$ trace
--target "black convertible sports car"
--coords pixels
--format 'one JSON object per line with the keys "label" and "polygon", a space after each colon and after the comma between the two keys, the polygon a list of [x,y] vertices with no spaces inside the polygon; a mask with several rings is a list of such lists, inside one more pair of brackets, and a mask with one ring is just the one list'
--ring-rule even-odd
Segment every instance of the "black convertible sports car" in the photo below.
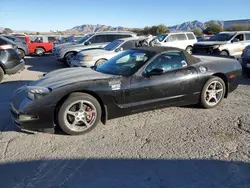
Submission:
{"label": "black convertible sports car", "polygon": [[11,110],[13,118],[16,124],[22,128],[36,130],[51,130],[58,124],[67,134],[80,134],[89,131],[95,127],[101,119],[104,124],[109,119],[115,118],[144,111],[170,106],[180,106],[200,103],[205,108],[209,108],[216,107],[231,92],[237,88],[242,69],[240,63],[233,58],[201,56],[191,56],[184,51],[176,48],[152,47],[140,47],[122,52],[105,63],[97,67],[87,68],[68,68],[54,71],[44,75],[41,79],[20,88],[14,92],[11,104]]}

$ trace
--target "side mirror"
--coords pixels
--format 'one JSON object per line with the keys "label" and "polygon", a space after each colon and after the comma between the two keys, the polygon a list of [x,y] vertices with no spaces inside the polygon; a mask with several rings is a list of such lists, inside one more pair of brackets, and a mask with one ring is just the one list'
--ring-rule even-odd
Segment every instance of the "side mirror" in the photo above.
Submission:
{"label": "side mirror", "polygon": [[122,49],[124,48],[120,47],[116,49],[115,48],[115,52],[120,52],[124,50]]}
{"label": "side mirror", "polygon": [[83,44],[88,45],[92,44],[91,43],[90,41],[87,41]]}
{"label": "side mirror", "polygon": [[182,67],[187,67],[188,66],[187,62],[183,60],[182,62],[181,60]]}
{"label": "side mirror", "polygon": [[240,40],[236,38],[235,38],[230,42],[233,43],[241,41]]}
{"label": "side mirror", "polygon": [[150,71],[151,72],[146,72],[146,70],[143,74],[143,76],[148,77],[155,75],[157,76],[158,75],[162,75],[165,71],[162,69],[157,68]]}

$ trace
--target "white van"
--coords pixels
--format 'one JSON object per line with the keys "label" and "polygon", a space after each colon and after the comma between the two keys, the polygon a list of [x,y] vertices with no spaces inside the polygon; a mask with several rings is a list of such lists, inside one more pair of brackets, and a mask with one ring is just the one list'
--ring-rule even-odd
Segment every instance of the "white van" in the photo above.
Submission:
{"label": "white van", "polygon": [[158,35],[155,40],[154,38],[153,45],[155,46],[159,46],[174,47],[179,48],[185,50],[190,54],[192,54],[193,46],[193,44],[197,42],[197,40],[193,32],[177,32],[175,33],[169,33]]}

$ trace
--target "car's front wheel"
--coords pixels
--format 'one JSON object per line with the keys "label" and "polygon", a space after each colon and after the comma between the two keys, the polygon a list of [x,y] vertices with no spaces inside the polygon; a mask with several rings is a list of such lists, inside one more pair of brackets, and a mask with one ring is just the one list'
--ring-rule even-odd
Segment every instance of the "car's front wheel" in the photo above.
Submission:
{"label": "car's front wheel", "polygon": [[225,95],[226,91],[226,87],[224,82],[221,78],[213,76],[207,81],[203,88],[201,95],[201,105],[205,108],[213,108],[219,105],[222,101]]}
{"label": "car's front wheel", "polygon": [[103,59],[98,60],[95,64],[95,66],[99,66],[105,63],[107,60]]}
{"label": "car's front wheel", "polygon": [[220,55],[223,56],[229,56],[229,53],[226,51],[224,50],[220,52]]}
{"label": "car's front wheel", "polygon": [[75,57],[77,55],[73,52],[70,52],[66,54],[64,58],[67,65],[70,67],[71,63],[71,59],[72,61]]}
{"label": "car's front wheel", "polygon": [[71,135],[75,135],[82,134],[88,132],[97,126],[101,118],[101,107],[97,99],[90,95],[85,93],[72,93],[66,100],[62,105],[58,113],[58,121],[59,125],[64,132]]}

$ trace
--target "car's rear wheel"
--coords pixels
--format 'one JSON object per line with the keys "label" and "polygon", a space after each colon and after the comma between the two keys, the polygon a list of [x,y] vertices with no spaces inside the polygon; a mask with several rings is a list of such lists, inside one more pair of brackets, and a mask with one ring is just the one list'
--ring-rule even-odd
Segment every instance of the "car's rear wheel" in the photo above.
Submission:
{"label": "car's rear wheel", "polygon": [[95,66],[99,66],[106,62],[108,60],[102,59],[98,60],[95,64]]}
{"label": "car's rear wheel", "polygon": [[36,48],[35,53],[35,54],[39,56],[43,56],[45,54],[45,50],[42,48]]}
{"label": "car's rear wheel", "polygon": [[58,121],[59,125],[64,132],[71,135],[75,135],[82,134],[88,132],[97,126],[101,118],[101,107],[98,101],[92,96],[88,94],[84,93],[74,93],[69,96],[67,100],[63,103],[58,113]]}
{"label": "car's rear wheel", "polygon": [[2,68],[0,66],[0,82],[3,80],[4,76],[4,72]]}
{"label": "car's rear wheel", "polygon": [[64,58],[67,65],[70,66],[71,59],[72,60],[75,58],[76,54],[74,52],[70,52],[66,54]]}
{"label": "car's rear wheel", "polygon": [[201,95],[201,105],[205,108],[213,108],[219,105],[222,101],[225,95],[226,89],[225,83],[224,82],[221,78],[213,76],[213,77],[208,80],[204,86]]}
{"label": "car's rear wheel", "polygon": [[193,52],[193,47],[192,46],[188,46],[186,49],[186,51],[188,54],[192,54]]}
{"label": "car's rear wheel", "polygon": [[22,58],[26,57],[25,56],[25,54],[24,50],[23,50],[19,48],[18,47],[18,51],[20,52]]}
{"label": "car's rear wheel", "polygon": [[225,56],[229,56],[229,53],[226,51],[224,50],[220,52],[220,55]]}

